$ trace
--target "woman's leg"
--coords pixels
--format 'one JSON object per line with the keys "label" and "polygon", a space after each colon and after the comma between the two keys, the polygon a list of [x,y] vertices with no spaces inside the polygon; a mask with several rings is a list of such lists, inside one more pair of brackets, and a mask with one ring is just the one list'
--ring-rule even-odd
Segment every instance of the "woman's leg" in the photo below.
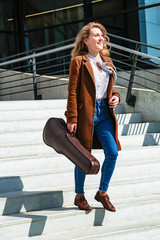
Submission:
{"label": "woman's leg", "polygon": [[75,167],[75,172],[74,170],[75,178],[75,191],[76,195],[75,197],[74,204],[81,210],[92,210],[92,208],[88,203],[84,196],[84,183],[86,175],[87,174],[84,174],[76,165]]}
{"label": "woman's leg", "polygon": [[75,181],[75,193],[78,194],[84,194],[84,185],[86,174],[81,171],[76,165],[75,167],[74,173]]}
{"label": "woman's leg", "polygon": [[118,156],[118,150],[116,142],[114,136],[114,128],[113,123],[111,118],[106,119],[100,122],[95,126],[95,130],[97,134],[102,145],[104,151],[105,157],[101,170],[101,179],[100,183],[99,190],[96,195],[95,198],[98,202],[101,202],[104,208],[110,211],[115,212],[116,210],[112,203],[111,203],[108,194],[107,196],[107,192],[111,178],[115,168],[117,156]]}
{"label": "woman's leg", "polygon": [[101,170],[101,178],[99,190],[102,191],[106,192],[108,189],[111,178],[114,171],[118,154],[118,150],[116,142],[114,136],[114,128],[113,123],[111,118],[109,118],[107,119],[102,121],[98,123],[95,127],[95,131],[100,141],[104,151],[105,157]]}

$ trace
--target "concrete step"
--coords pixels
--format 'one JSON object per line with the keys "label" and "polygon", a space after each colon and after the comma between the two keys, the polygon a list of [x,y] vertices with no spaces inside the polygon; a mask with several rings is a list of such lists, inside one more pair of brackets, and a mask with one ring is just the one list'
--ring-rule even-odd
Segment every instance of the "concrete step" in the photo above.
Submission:
{"label": "concrete step", "polygon": [[[29,120],[9,121],[3,121],[1,122],[1,126],[0,133],[8,133],[6,134],[13,133],[25,132],[38,131],[42,131],[46,123],[46,119],[42,119],[36,120],[37,119],[33,120]],[[118,129],[119,135],[135,135],[149,133],[156,133],[160,132],[160,122],[146,122],[144,123],[137,123],[123,124],[119,125]]]}
{"label": "concrete step", "polygon": [[28,120],[35,120],[44,119],[46,120],[51,117],[56,117],[65,118],[64,113],[65,112],[64,109],[52,108],[54,109],[48,108],[50,109],[45,108],[43,109],[38,108],[40,109],[34,109],[30,110],[30,109],[25,110],[25,109],[20,110],[16,110],[12,111],[11,110],[5,111],[1,111],[0,121],[11,121]]}
{"label": "concrete step", "polygon": [[129,147],[136,147],[145,146],[160,145],[160,133],[148,133],[140,135],[125,136],[121,136],[119,137],[122,147],[122,148]]}
{"label": "concrete step", "polygon": [[[19,157],[37,155],[43,155],[55,153],[55,151],[50,147],[49,147],[43,143],[31,143],[19,144],[13,143],[15,144],[10,144],[0,145],[0,150],[1,156],[0,154],[0,159],[3,158]],[[132,136],[126,136],[128,137],[121,137],[121,139],[123,138],[123,143],[125,146],[126,147],[128,143],[130,148],[132,146],[129,141],[127,144],[126,142],[131,140],[132,142]],[[138,147],[141,147],[142,145],[143,140],[145,135],[140,136],[141,140],[140,139],[141,145],[137,144]],[[41,138],[42,140],[42,135],[38,138]],[[134,145],[134,147],[136,143],[134,140]],[[135,138],[133,139],[136,140]],[[123,150],[125,149],[124,147]],[[152,137],[151,138],[152,140]]]}
{"label": "concrete step", "polygon": [[9,111],[26,110],[45,109],[52,109],[56,108],[61,109],[65,109],[67,104],[67,99],[55,99],[53,100],[36,100],[31,101],[33,100],[10,101],[1,101],[0,104],[0,111],[6,111],[11,110]]}
{"label": "concrete step", "polygon": [[[66,99],[59,100],[28,101],[0,102],[0,122],[1,126],[0,133],[0,202],[0,235],[6,240],[30,239],[31,236],[34,239],[58,240],[69,239],[95,239],[99,238],[103,239],[120,240],[124,237],[133,240],[132,236],[140,236],[146,240],[149,235],[152,240],[153,234],[157,234],[160,227],[159,221],[160,179],[160,164],[159,160],[160,152],[160,122],[153,122],[143,123],[143,117],[141,113],[129,113],[125,114],[123,106],[119,105],[115,111],[119,124],[119,133],[123,151],[119,152],[117,164],[110,186],[108,193],[117,209],[117,213],[111,213],[101,208],[101,205],[94,200],[94,196],[98,188],[100,177],[100,171],[98,175],[87,176],[86,180],[85,189],[87,199],[94,209],[90,212],[79,211],[73,204],[74,196],[74,165],[62,155],[57,154],[54,150],[43,143],[42,136],[43,128],[48,118],[53,117],[60,117],[65,119],[64,113],[66,108],[67,103]],[[100,161],[101,165],[104,157],[102,150],[93,150],[93,154]]]}
{"label": "concrete step", "polygon": [[143,117],[142,113],[125,113],[123,114],[116,114],[116,119],[117,117],[118,124],[122,124],[135,123],[139,123],[143,122]]}
{"label": "concrete step", "polygon": [[73,168],[73,164],[64,156],[59,154],[54,153],[54,154],[38,156],[19,157],[13,158],[4,158],[0,159],[0,166],[1,164],[0,172],[0,176],[9,176],[13,174],[14,172],[14,175],[18,175],[20,173],[24,173],[32,171],[38,171],[44,169],[48,170],[56,168],[57,169],[69,168]]}
{"label": "concrete step", "polygon": [[[143,146],[145,147],[141,147],[137,148],[138,147],[132,148],[128,148],[124,149],[121,151],[119,151],[119,157],[125,161],[131,160],[138,161],[143,159],[146,160],[157,159],[158,161],[160,154],[160,146]],[[100,154],[100,150],[95,154]]]}
{"label": "concrete step", "polygon": [[[74,177],[73,164],[69,169],[68,167],[64,168],[56,168],[56,162],[53,169],[49,169],[45,168],[40,170],[40,169],[33,170],[24,172],[14,173],[8,174],[10,175],[3,174],[0,179],[0,193],[9,192],[22,191],[31,191],[36,189],[45,188],[54,188],[58,186],[64,185],[62,186],[72,185]],[[160,164],[159,160],[155,160],[145,161],[141,160],[137,161],[122,161],[118,160],[116,169],[112,178],[112,181],[121,181],[123,175],[123,180],[127,181],[132,178],[134,181],[137,178],[150,176],[152,177],[160,175]],[[88,175],[86,179],[86,183],[97,182],[99,183],[100,179],[100,172],[96,175]],[[66,181],[62,181],[63,178]]]}
{"label": "concrete step", "polygon": [[[65,110],[66,109],[60,109],[56,108],[50,109],[52,108],[46,109],[48,108],[36,109],[31,110],[29,109],[15,110],[13,111],[9,110],[5,111],[1,111],[0,121],[4,122],[5,121],[13,121],[38,120],[46,120],[50,118],[51,117],[56,117],[65,119],[65,114],[64,116]],[[116,116],[119,124],[125,124],[138,122],[142,122],[143,118],[142,114],[140,113],[117,113]]]}
{"label": "concrete step", "polygon": [[47,120],[45,119],[32,119],[28,120],[22,120],[16,121],[18,120],[10,121],[3,121],[0,123],[1,125],[0,133],[8,133],[25,132],[37,131],[42,131],[45,125]]}
{"label": "concrete step", "polygon": [[[67,104],[67,99],[55,99],[53,100],[34,100],[14,101],[6,101],[0,102],[0,111],[6,111],[10,110],[11,111],[24,110],[47,109],[53,109],[55,108],[62,109],[65,111]],[[116,107],[115,112],[116,113],[124,113],[124,106],[120,104]]]}
{"label": "concrete step", "polygon": [[[45,234],[52,232],[56,233],[64,231],[72,231],[72,229],[99,226],[105,225],[110,230],[112,226],[118,229],[118,226],[122,225],[128,228],[126,224],[128,221],[128,225],[132,221],[146,219],[149,220],[148,226],[149,225],[154,222],[150,221],[153,216],[159,218],[160,204],[159,205],[160,195],[138,197],[127,199],[118,199],[112,203],[117,206],[117,213],[112,213],[103,209],[99,203],[94,202],[94,209],[90,212],[81,211],[76,208],[72,206],[68,206],[59,208],[54,208],[46,210],[13,215],[3,216],[0,217],[0,235],[6,240],[13,240],[19,238],[30,237],[38,235]],[[7,231],[5,230],[7,225]]]}
{"label": "concrete step", "polygon": [[55,151],[51,148],[44,144],[40,143],[38,144],[18,144],[10,145],[0,146],[0,150],[1,156],[0,154],[0,159],[4,158],[19,157],[29,156],[38,155],[43,155],[55,153]]}
{"label": "concrete step", "polygon": [[[57,186],[53,188],[46,188],[42,189],[42,188],[30,191],[22,191],[2,193],[0,195],[0,215],[5,215],[39,210],[43,209],[59,207],[68,205],[73,204],[74,200],[74,186],[72,182],[72,185],[64,186]],[[139,179],[138,176],[135,180],[131,178],[126,181],[128,182],[122,180],[112,181],[108,192],[110,197],[113,201],[119,198],[124,198],[144,196],[155,194],[160,194],[160,176],[149,176],[145,177],[141,176]],[[86,197],[90,204],[92,205],[94,197],[98,189],[99,182],[85,183],[85,191]]]}
{"label": "concrete step", "polygon": [[119,135],[125,136],[126,135],[140,135],[148,133],[159,133],[160,131],[160,122],[146,122],[144,123],[136,123],[120,125],[118,127],[118,131]]}
{"label": "concrete step", "polygon": [[[108,228],[107,226],[93,226],[88,228],[72,229],[68,231],[53,233],[44,234],[37,236],[33,236],[32,239],[35,240],[89,240],[95,240],[99,239],[108,240],[126,240],[124,239],[131,240],[159,240],[160,236],[160,216],[144,218],[140,219],[133,220],[135,221],[123,222],[117,226],[112,226]],[[27,237],[25,238],[19,238],[19,240],[28,240],[31,238]]]}
{"label": "concrete step", "polygon": [[[43,140],[42,136],[43,134],[43,130],[39,131],[26,132],[6,133],[0,133],[0,137],[1,141],[0,142],[0,146],[4,146],[22,144],[43,144]],[[132,135],[123,136],[119,136],[119,137],[122,147],[144,146],[153,145],[159,145],[160,143],[160,132],[156,133],[148,133],[139,135],[135,135],[131,136]]]}
{"label": "concrete step", "polygon": [[[29,156],[24,157],[6,158],[1,158],[0,161],[0,176],[11,176],[14,172],[14,175],[19,175],[19,173],[24,173],[34,171],[48,170],[56,168],[57,169],[63,169],[68,168],[72,169],[73,165],[65,156],[61,154],[54,153],[49,155]],[[160,147],[158,146],[155,146],[151,147],[143,147],[136,149],[137,148],[125,149],[124,150],[119,152],[118,160],[117,161],[124,164],[132,163],[134,165],[140,162],[140,161],[144,163],[153,162],[159,160],[160,152]],[[93,150],[92,153],[101,163],[104,159],[104,155],[103,150]]]}

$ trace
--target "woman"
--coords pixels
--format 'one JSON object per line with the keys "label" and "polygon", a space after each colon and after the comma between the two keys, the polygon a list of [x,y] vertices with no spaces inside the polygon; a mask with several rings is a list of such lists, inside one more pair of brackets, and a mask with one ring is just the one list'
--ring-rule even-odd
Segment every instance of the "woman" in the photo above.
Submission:
{"label": "woman", "polygon": [[[105,157],[101,171],[101,179],[99,189],[95,197],[97,201],[101,202],[105,209],[116,212],[116,210],[110,201],[107,192],[110,180],[114,170],[118,153],[121,148],[118,138],[118,127],[114,112],[114,108],[119,104],[120,99],[120,95],[113,90],[114,76],[113,78],[114,68],[112,61],[109,57],[109,51],[106,45],[106,39],[109,44],[109,39],[106,35],[106,31],[103,25],[92,22],[82,28],[76,38],[75,46],[71,54],[72,58],[70,66],[69,78],[68,95],[67,110],[65,113],[67,120],[67,127],[70,132],[75,132],[82,145],[89,151],[93,148],[103,148]],[[92,208],[88,203],[84,196],[84,188],[85,174],[77,167],[75,167],[75,192],[76,194],[74,203],[80,210],[91,210]]]}

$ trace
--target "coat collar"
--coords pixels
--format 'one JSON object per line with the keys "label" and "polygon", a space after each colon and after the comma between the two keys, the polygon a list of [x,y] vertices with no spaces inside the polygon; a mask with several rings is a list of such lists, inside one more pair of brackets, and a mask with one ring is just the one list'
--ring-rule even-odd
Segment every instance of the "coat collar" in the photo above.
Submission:
{"label": "coat collar", "polygon": [[[89,59],[88,54],[83,54],[85,55],[82,55],[83,64],[85,65],[94,83],[94,75],[92,67]],[[112,62],[112,60],[108,57],[104,56],[101,52],[100,55],[104,63],[105,61],[106,65],[113,67]]]}

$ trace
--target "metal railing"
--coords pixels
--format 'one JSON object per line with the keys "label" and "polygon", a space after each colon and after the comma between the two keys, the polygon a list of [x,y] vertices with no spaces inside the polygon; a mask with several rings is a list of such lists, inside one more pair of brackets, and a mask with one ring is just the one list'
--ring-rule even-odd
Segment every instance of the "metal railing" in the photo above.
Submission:
{"label": "metal railing", "polygon": [[[121,46],[116,44],[111,43],[112,49],[112,56],[118,71],[119,79],[118,85],[125,86],[128,88],[126,99],[126,101],[129,105],[133,106],[135,105],[136,97],[132,95],[132,88],[135,87],[148,89],[160,92],[160,58],[142,52],[143,49],[150,51],[153,50],[160,56],[160,48],[153,46],[140,42],[128,39],[118,36],[112,34],[108,34],[115,42],[120,40]],[[130,47],[125,47],[127,44]],[[123,72],[124,74],[120,74]]]}
{"label": "metal railing", "polygon": [[[71,49],[75,46],[73,42],[64,46],[57,47],[57,45],[50,45],[42,49],[38,49],[32,52],[28,52],[26,57],[23,53],[20,57],[16,55],[0,63],[0,99],[3,100],[7,96],[31,93],[34,95],[34,99],[39,99],[43,98],[43,90],[50,88],[60,87],[68,84],[67,80],[69,72],[70,56]],[[160,58],[143,53],[139,51],[143,46],[155,49],[160,52],[159,48],[128,39],[109,34],[111,38],[115,38],[125,42],[121,45],[111,42],[111,56],[118,71],[118,78],[116,85],[127,87],[128,89],[126,100],[129,105],[134,106],[136,98],[132,94],[132,88],[134,87],[145,88],[160,92]],[[74,41],[72,39],[65,42],[58,43],[61,45]],[[128,47],[125,47],[132,43],[132,49]],[[62,77],[66,77],[66,81],[61,81]]]}

